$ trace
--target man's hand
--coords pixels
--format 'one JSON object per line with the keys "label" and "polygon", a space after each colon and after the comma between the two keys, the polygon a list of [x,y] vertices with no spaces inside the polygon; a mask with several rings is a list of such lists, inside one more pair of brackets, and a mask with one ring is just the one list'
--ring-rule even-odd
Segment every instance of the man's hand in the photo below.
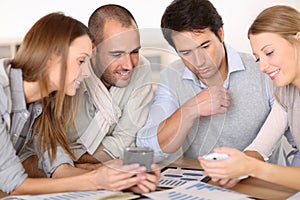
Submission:
{"label": "man's hand", "polygon": [[226,112],[228,107],[230,106],[230,98],[226,89],[220,86],[214,86],[207,88],[202,91],[199,93],[193,98],[188,101],[183,105],[183,109],[191,109],[197,111],[197,115],[198,117],[203,116],[208,116],[216,114],[221,114]]}

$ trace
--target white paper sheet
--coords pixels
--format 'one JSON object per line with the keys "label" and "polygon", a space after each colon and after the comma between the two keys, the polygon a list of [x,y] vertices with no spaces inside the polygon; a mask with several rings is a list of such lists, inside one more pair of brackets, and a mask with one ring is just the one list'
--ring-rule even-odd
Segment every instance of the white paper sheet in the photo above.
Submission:
{"label": "white paper sheet", "polygon": [[299,200],[300,198],[300,192],[298,192],[288,198],[286,199],[289,200]]}
{"label": "white paper sheet", "polygon": [[73,199],[80,200],[106,200],[110,199],[119,200],[117,199],[123,200],[134,199],[140,196],[129,193],[115,192],[103,190],[99,190],[97,191],[91,191],[77,192],[57,193],[50,194],[36,195],[24,195],[12,196],[8,196],[0,200],[75,200]]}
{"label": "white paper sheet", "polygon": [[168,168],[161,172],[161,178],[160,178],[158,187],[167,188],[173,188],[178,187],[184,184],[189,181],[198,181],[207,182],[210,179],[204,175],[203,170],[192,169],[172,168]]}
{"label": "white paper sheet", "polygon": [[239,193],[235,192],[234,191],[215,186],[207,184],[202,182],[196,181],[190,181],[179,187],[172,189],[155,192],[149,193],[143,195],[155,200],[162,200],[160,199],[169,200],[217,200],[221,199],[240,200],[251,199],[247,197],[249,196]]}

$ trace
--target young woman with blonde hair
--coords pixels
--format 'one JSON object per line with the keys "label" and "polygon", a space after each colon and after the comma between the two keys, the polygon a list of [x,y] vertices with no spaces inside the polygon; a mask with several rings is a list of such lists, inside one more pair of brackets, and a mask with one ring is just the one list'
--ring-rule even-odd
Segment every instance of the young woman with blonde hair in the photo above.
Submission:
{"label": "young woman with blonde hair", "polygon": [[[299,123],[300,115],[300,12],[291,7],[278,5],[266,9],[259,14],[249,29],[248,35],[254,56],[259,64],[261,71],[267,74],[276,86],[275,93],[275,101],[271,112],[255,140],[246,149],[246,154],[231,148],[223,147],[215,149],[215,152],[228,154],[229,158],[222,161],[208,161],[202,158],[199,158],[201,165],[204,169],[206,174],[210,176],[221,184],[232,187],[237,182],[235,177],[247,175],[295,189],[300,190],[300,158],[299,154],[300,142],[300,127]],[[271,153],[276,143],[284,134],[284,132],[289,129],[290,133],[286,135],[293,148],[294,157],[292,162],[292,166],[287,167],[270,164],[246,155],[249,154],[260,156],[266,160]]]}

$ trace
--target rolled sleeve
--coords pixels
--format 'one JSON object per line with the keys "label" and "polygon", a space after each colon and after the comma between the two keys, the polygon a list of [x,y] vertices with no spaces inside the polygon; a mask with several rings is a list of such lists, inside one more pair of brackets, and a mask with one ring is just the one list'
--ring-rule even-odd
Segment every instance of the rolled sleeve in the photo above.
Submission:
{"label": "rolled sleeve", "polygon": [[5,192],[9,193],[16,189],[16,188],[20,186],[27,177],[27,175],[19,159],[16,155],[15,149],[14,149],[7,132],[6,131],[5,127],[2,123],[0,126],[0,147],[1,145],[0,156],[0,189]]}
{"label": "rolled sleeve", "polygon": [[153,103],[150,108],[150,112],[147,119],[145,126],[138,132],[137,136],[137,140],[136,142],[137,146],[145,146],[153,148],[155,152],[155,156],[154,161],[158,162],[169,157],[174,154],[168,154],[164,153],[159,144],[157,135],[158,133],[158,128],[161,122],[162,122],[175,112],[179,107],[178,103],[174,101],[174,98],[171,93],[167,83],[167,79],[162,72],[160,80],[161,81],[156,91],[156,95],[154,99]]}
{"label": "rolled sleeve", "polygon": [[137,146],[139,146],[150,147],[154,149],[154,162],[156,163],[161,161],[170,157],[171,154],[167,154],[162,151],[158,142],[158,139],[156,134],[154,136],[153,133],[158,133],[157,132],[158,126],[153,127],[149,128],[140,131],[137,137]]}
{"label": "rolled sleeve", "polygon": [[27,177],[27,175],[24,170],[22,165],[20,162],[17,164],[11,165],[10,167],[3,169],[0,170],[0,178],[1,176],[0,183],[0,187],[3,192],[9,193],[11,192],[21,185]]}
{"label": "rolled sleeve", "polygon": [[53,175],[52,174],[56,169],[58,167],[63,164],[68,164],[72,166],[74,166],[74,164],[72,160],[68,154],[64,151],[62,147],[58,146],[57,149],[56,157],[51,164],[50,159],[48,155],[48,151],[44,152],[44,153],[43,157],[39,159],[39,168],[45,172],[49,178]]}

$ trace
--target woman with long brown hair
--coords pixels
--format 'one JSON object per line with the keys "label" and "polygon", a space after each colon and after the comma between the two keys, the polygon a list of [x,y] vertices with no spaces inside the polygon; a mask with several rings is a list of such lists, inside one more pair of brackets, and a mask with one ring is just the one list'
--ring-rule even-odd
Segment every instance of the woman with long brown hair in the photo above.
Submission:
{"label": "woman with long brown hair", "polygon": [[[122,166],[114,162],[92,171],[88,171],[73,167],[72,154],[70,150],[65,132],[73,122],[76,101],[75,94],[83,78],[90,75],[87,67],[92,50],[91,38],[87,27],[79,21],[60,13],[52,13],[43,17],[35,23],[26,35],[16,55],[12,60],[8,59],[0,59],[0,113],[1,117],[0,124],[0,190],[12,194],[44,193],[89,190],[105,189],[110,190],[121,190],[127,188],[140,192],[147,192],[155,189],[157,182],[158,175],[146,174],[146,169],[136,164]],[[41,167],[49,177],[56,178],[29,178],[25,172],[18,156],[22,156],[27,153],[28,144],[33,144],[34,151],[40,159]]]}

